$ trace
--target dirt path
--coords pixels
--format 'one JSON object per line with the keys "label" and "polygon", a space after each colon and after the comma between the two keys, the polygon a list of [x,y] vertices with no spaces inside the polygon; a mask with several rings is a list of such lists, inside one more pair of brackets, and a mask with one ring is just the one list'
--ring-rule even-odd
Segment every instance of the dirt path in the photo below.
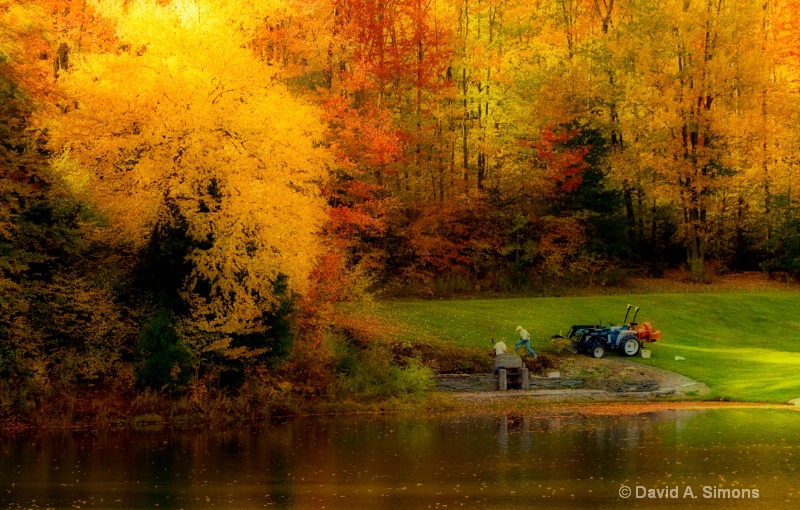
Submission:
{"label": "dirt path", "polygon": [[[644,365],[622,358],[613,357],[598,359],[594,359],[582,356],[559,356],[560,366],[558,370],[563,379],[584,379],[586,383],[583,387],[577,388],[494,391],[472,391],[451,393],[453,399],[475,403],[486,403],[499,400],[523,398],[551,402],[587,401],[592,402],[617,402],[653,400],[685,400],[702,398],[710,393],[710,389],[707,385],[682,375],[658,368]],[[655,389],[648,391],[631,391],[626,388],[637,385],[655,386]]]}
{"label": "dirt path", "polygon": [[789,281],[785,275],[775,275],[771,278],[766,274],[754,271],[731,273],[720,275],[709,272],[706,281],[702,282],[693,281],[685,270],[673,269],[667,269],[662,278],[632,276],[620,286],[602,287],[583,287],[561,291],[561,295],[577,296],[605,294],[611,295],[615,294],[686,293],[716,293],[735,292],[739,293],[774,292],[797,292],[800,288],[800,283],[793,281]]}
{"label": "dirt path", "polygon": [[709,274],[707,283],[700,283],[692,281],[686,271],[675,269],[667,269],[663,278],[650,278],[632,277],[629,282],[629,287],[643,293],[672,293],[735,292],[768,292],[791,291],[796,292],[800,287],[797,282],[789,282],[784,275],[774,275],[772,279],[764,273],[755,271],[732,273],[721,275]]}
{"label": "dirt path", "polygon": [[707,385],[682,375],[666,370],[634,362],[624,357],[612,356],[596,359],[585,356],[569,356],[562,359],[561,370],[562,376],[571,377],[584,377],[587,381],[586,388],[609,390],[609,381],[628,382],[640,382],[654,380],[658,383],[659,391],[673,392],[673,398],[702,397],[708,395],[711,390]]}

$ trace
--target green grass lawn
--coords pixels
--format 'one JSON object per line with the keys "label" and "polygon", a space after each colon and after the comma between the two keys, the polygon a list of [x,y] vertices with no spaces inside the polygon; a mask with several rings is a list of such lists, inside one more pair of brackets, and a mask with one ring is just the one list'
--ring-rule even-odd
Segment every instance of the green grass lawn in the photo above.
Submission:
{"label": "green grass lawn", "polygon": [[[637,357],[631,359],[676,372],[706,383],[713,389],[713,396],[743,401],[781,402],[800,397],[800,293],[649,294],[645,295],[477,300],[440,300],[405,302],[381,302],[376,307],[377,314],[391,321],[404,339],[449,340],[461,345],[490,349],[492,331],[497,338],[505,337],[511,349],[516,340],[515,327],[522,324],[531,334],[534,351],[547,353],[554,350],[548,340],[555,333],[566,333],[572,324],[621,323],[628,302],[641,307],[637,322],[650,321],[663,335],[661,340],[648,346],[653,356],[648,360]],[[674,356],[682,356],[686,360],[676,361]]]}

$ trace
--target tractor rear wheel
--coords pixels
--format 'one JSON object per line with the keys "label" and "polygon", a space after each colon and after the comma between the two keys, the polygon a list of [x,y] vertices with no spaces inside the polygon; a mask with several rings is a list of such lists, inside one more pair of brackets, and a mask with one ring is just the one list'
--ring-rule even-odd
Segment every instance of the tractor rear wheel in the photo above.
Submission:
{"label": "tractor rear wheel", "polygon": [[605,352],[604,346],[598,345],[596,346],[595,346],[591,352],[592,357],[595,358],[602,358]]}
{"label": "tractor rear wheel", "polygon": [[625,356],[634,356],[639,353],[640,345],[637,339],[633,338],[629,338],[624,342],[622,350]]}

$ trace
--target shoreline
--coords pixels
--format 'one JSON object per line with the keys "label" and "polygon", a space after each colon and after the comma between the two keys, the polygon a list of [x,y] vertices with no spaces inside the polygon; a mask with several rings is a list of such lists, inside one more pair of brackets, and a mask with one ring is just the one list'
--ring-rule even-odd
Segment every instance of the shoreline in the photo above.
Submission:
{"label": "shoreline", "polygon": [[535,417],[573,417],[582,418],[592,416],[630,416],[675,411],[752,409],[778,411],[800,412],[800,405],[747,402],[698,401],[585,401],[577,400],[553,402],[515,400],[509,400],[495,405],[471,405],[454,408],[450,413],[460,417],[487,414],[500,414],[523,415]]}
{"label": "shoreline", "polygon": [[[754,409],[777,410],[800,412],[800,406],[787,403],[744,402],[692,399],[657,399],[641,395],[630,398],[630,393],[608,398],[587,398],[583,393],[590,391],[596,396],[597,390],[556,390],[560,393],[554,399],[553,390],[510,390],[503,392],[476,392],[472,394],[459,394],[448,392],[433,392],[425,399],[414,402],[405,401],[357,402],[321,403],[295,413],[281,413],[246,419],[184,419],[180,418],[146,421],[135,418],[127,422],[89,423],[68,425],[31,425],[13,421],[3,423],[0,427],[0,435],[36,431],[135,430],[140,429],[218,426],[240,426],[266,424],[277,421],[312,418],[331,418],[360,415],[395,415],[399,416],[423,413],[425,417],[468,416],[503,413],[517,413],[540,417],[577,416],[621,416],[668,411],[732,409]],[[498,393],[505,393],[499,398],[492,398]]]}

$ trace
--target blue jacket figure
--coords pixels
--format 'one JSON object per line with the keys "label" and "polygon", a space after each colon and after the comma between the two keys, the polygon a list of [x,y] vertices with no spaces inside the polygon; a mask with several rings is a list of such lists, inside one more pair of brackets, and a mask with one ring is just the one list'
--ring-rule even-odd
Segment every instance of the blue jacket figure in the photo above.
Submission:
{"label": "blue jacket figure", "polygon": [[515,353],[523,344],[530,355],[534,357],[538,355],[532,350],[530,343],[530,334],[521,326],[517,326],[516,331],[520,336],[520,340],[516,342],[515,349]]}

